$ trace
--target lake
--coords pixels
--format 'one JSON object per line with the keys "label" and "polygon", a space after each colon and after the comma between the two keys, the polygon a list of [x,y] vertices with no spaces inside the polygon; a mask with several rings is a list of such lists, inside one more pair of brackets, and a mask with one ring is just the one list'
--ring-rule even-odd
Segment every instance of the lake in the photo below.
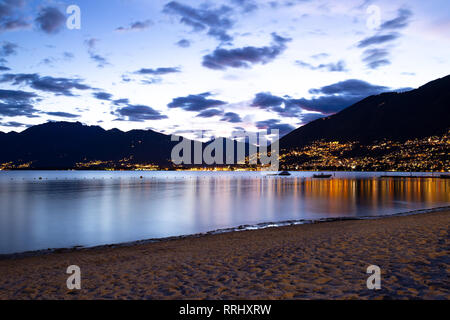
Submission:
{"label": "lake", "polygon": [[[382,173],[337,173],[330,179],[312,179],[312,172],[294,172],[290,177],[277,177],[257,172],[154,172],[62,171],[0,171],[0,254],[55,248],[79,246],[92,246],[200,233],[216,230],[233,228],[245,225],[248,229],[267,226],[285,221],[303,221],[347,217],[373,217],[450,205],[450,181],[437,178],[381,178]],[[412,174],[430,176],[429,172]]]}

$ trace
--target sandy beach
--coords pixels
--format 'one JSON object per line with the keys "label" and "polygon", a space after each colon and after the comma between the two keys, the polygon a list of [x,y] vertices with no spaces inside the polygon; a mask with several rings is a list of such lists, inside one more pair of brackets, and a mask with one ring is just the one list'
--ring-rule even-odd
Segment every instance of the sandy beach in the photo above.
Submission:
{"label": "sandy beach", "polygon": [[[130,246],[95,248],[0,260],[0,299],[359,299],[450,299],[450,212],[437,212],[406,216],[370,220],[339,221],[211,235]],[[66,270],[69,265],[78,265],[81,269],[81,290],[68,290],[66,286]],[[381,269],[381,290],[369,290],[366,286],[367,275],[366,270],[369,265],[378,265]]]}

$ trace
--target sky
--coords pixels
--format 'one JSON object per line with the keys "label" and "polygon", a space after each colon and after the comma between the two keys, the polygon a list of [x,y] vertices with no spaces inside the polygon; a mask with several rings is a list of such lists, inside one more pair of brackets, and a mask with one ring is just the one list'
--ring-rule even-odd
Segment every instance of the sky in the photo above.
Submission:
{"label": "sky", "polygon": [[98,125],[106,129],[116,128],[126,131],[134,129],[150,129],[167,134],[176,134],[204,140],[214,136],[228,136],[235,130],[252,131],[278,129],[282,135],[313,120],[333,114],[370,95],[388,91],[403,91],[412,89],[450,73],[450,2],[446,0],[415,1],[325,0],[229,0],[225,1],[95,0],[50,0],[46,1],[0,0],[0,131],[23,131],[30,126],[51,121],[79,121],[88,125]]}

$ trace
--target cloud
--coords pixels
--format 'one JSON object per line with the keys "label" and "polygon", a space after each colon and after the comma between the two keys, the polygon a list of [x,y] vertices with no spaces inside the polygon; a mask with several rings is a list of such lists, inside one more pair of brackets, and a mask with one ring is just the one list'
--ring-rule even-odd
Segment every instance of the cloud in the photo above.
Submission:
{"label": "cloud", "polygon": [[141,122],[147,120],[158,120],[165,119],[168,117],[162,114],[158,111],[148,106],[142,105],[128,105],[121,108],[116,109],[115,113],[120,117],[115,120],[124,120],[137,122]]}
{"label": "cloud", "polygon": [[312,55],[311,58],[316,59],[316,60],[319,59],[326,58],[330,56],[328,53],[317,53],[319,54]]}
{"label": "cloud", "polygon": [[45,7],[40,10],[37,18],[35,20],[39,29],[48,34],[55,34],[59,32],[63,27],[66,21],[66,17],[58,8],[52,7]]}
{"label": "cloud", "polygon": [[87,46],[89,50],[93,50],[95,49],[97,44],[99,41],[100,40],[95,38],[91,38],[84,41],[84,42],[86,46]]}
{"label": "cloud", "polygon": [[256,94],[251,106],[255,106],[263,108],[263,109],[269,107],[277,107],[283,104],[284,103],[284,99],[280,97],[276,96],[274,96],[269,92],[262,92]]}
{"label": "cloud", "polygon": [[9,127],[24,127],[28,128],[32,126],[31,125],[17,122],[13,121],[8,121],[10,122],[0,122],[0,126]]}
{"label": "cloud", "polygon": [[79,115],[63,112],[43,112],[47,115],[54,116],[54,117],[71,118],[77,118],[81,116]]}
{"label": "cloud", "polygon": [[196,117],[210,118],[211,117],[223,115],[223,111],[218,109],[207,109],[198,114]]}
{"label": "cloud", "polygon": [[339,82],[316,89],[310,89],[309,92],[313,94],[326,94],[328,95],[335,94],[353,96],[362,96],[366,97],[370,95],[377,94],[387,91],[389,88],[384,86],[374,85],[362,80],[354,79],[351,79]]}
{"label": "cloud", "polygon": [[249,46],[241,48],[231,49],[216,48],[212,53],[203,57],[202,65],[205,67],[216,70],[224,70],[229,67],[234,68],[250,68],[252,64],[265,64],[272,61],[286,49],[286,43],[292,40],[290,39],[281,37],[275,33],[272,33],[273,42],[270,46],[260,47],[255,47]]}
{"label": "cloud", "polygon": [[74,54],[69,52],[64,52],[63,55],[64,59],[68,60],[72,60],[74,58]]}
{"label": "cloud", "polygon": [[105,92],[96,92],[92,94],[96,99],[108,101],[111,100],[112,96],[113,95]]}
{"label": "cloud", "polygon": [[[391,42],[401,37],[401,34],[397,32],[392,31],[402,29],[409,25],[412,13],[409,9],[401,8],[398,11],[397,17],[391,20],[386,21],[378,28],[377,33],[360,41],[357,45],[358,48],[366,48],[370,46],[373,47],[365,50],[362,55],[362,59],[363,61],[369,69],[376,69],[390,64],[389,53],[387,48],[380,48],[379,45],[383,45]],[[389,32],[391,33],[384,33]]]}
{"label": "cloud", "polygon": [[296,64],[302,67],[307,68],[311,70],[325,70],[331,72],[342,72],[349,71],[346,69],[346,65],[345,61],[341,60],[335,63],[320,64],[316,66],[313,65],[297,59]]}
{"label": "cloud", "polygon": [[17,52],[18,45],[7,41],[4,41],[0,47],[0,57],[5,57],[16,54]]}
{"label": "cloud", "polygon": [[37,74],[8,74],[10,73],[0,76],[0,83],[10,82],[13,85],[27,84],[32,88],[38,90],[46,92],[54,93],[55,95],[74,96],[72,92],[73,89],[82,90],[92,89],[90,86],[83,84],[81,79],[57,78],[52,77],[48,76],[42,77]]}
{"label": "cloud", "polygon": [[221,121],[223,121],[233,123],[237,123],[242,122],[242,120],[240,116],[236,113],[232,112],[226,112],[221,119]]}
{"label": "cloud", "polygon": [[212,94],[208,92],[201,94],[193,95],[189,95],[185,97],[180,97],[173,99],[171,103],[167,104],[169,108],[180,108],[186,111],[202,111],[211,108],[216,107],[227,104],[227,102],[211,99],[206,98]]}
{"label": "cloud", "polygon": [[258,9],[258,6],[255,1],[251,0],[231,0],[232,3],[235,4],[240,7],[243,12],[247,13],[252,12]]}
{"label": "cloud", "polygon": [[12,70],[9,68],[4,66],[0,66],[0,72]]}
{"label": "cloud", "polygon": [[371,48],[373,49],[368,49],[364,51],[363,55],[363,59],[362,59],[370,69],[377,69],[378,67],[390,64],[390,60],[388,59],[389,55],[389,53],[387,49],[379,48]]}
{"label": "cloud", "polygon": [[30,118],[34,118],[39,116],[35,115],[38,111],[38,110],[34,108],[31,104],[14,102],[0,102],[0,116],[6,116],[10,117],[23,116]]}
{"label": "cloud", "polygon": [[113,104],[116,105],[128,105],[129,103],[129,99],[125,98],[123,99],[118,99],[113,101]]}
{"label": "cloud", "polygon": [[383,23],[380,27],[381,30],[387,30],[400,29],[404,28],[408,26],[410,22],[410,19],[413,14],[409,9],[403,8],[398,9],[398,13],[397,17],[391,20],[389,20]]}
{"label": "cloud", "polygon": [[136,74],[147,75],[163,75],[172,73],[176,73],[180,72],[180,69],[176,67],[162,67],[154,69],[143,68],[135,72]]}
{"label": "cloud", "polygon": [[350,79],[316,89],[310,89],[309,92],[320,96],[309,99],[302,98],[300,99],[290,99],[286,100],[286,104],[291,106],[292,109],[295,106],[304,110],[317,112],[325,114],[333,114],[371,95],[376,95],[390,90],[390,88],[383,86],[373,85],[364,81],[356,79]]}
{"label": "cloud", "polygon": [[24,4],[24,0],[3,0],[0,4],[0,32],[11,31],[28,28],[30,25],[20,14],[20,9]]}
{"label": "cloud", "polygon": [[146,29],[150,27],[154,23],[150,20],[146,20],[144,21],[137,21],[132,23],[127,27],[118,27],[115,31],[121,32],[136,31],[141,31]]}
{"label": "cloud", "polygon": [[97,67],[102,68],[106,66],[106,65],[110,65],[106,58],[96,53],[96,47],[98,43],[100,40],[95,38],[91,38],[84,41],[85,44],[88,48],[88,52],[91,59],[93,61],[97,63]]}
{"label": "cloud", "polygon": [[0,89],[0,100],[17,101],[27,101],[38,96],[35,93],[22,91],[18,90],[6,90]]}
{"label": "cloud", "polygon": [[182,39],[180,40],[175,44],[178,46],[182,48],[185,48],[190,47],[191,44],[189,40],[186,39]]}
{"label": "cloud", "polygon": [[317,96],[308,99],[302,98],[297,99],[288,96],[284,97],[274,96],[269,92],[264,92],[256,94],[251,105],[258,108],[274,112],[283,117],[289,117],[306,118],[311,119],[312,115],[306,115],[305,111],[320,113],[316,116],[320,117],[324,114],[333,114],[371,95],[379,94],[390,90],[390,88],[383,86],[373,85],[364,81],[356,79],[351,79],[318,88],[309,89],[309,93]]}
{"label": "cloud", "polygon": [[388,34],[378,34],[364,39],[359,42],[358,45],[359,48],[364,48],[368,46],[377,44],[381,44],[395,40],[399,38],[401,34],[397,33],[392,33]]}
{"label": "cloud", "polygon": [[164,13],[181,17],[180,18],[180,23],[184,24],[190,27],[192,27],[193,31],[198,32],[208,30],[207,34],[223,42],[228,42],[232,40],[232,37],[226,32],[233,27],[234,22],[229,17],[233,10],[229,7],[224,5],[216,9],[208,7],[196,8],[182,4],[176,1],[173,1],[166,4],[163,11]]}
{"label": "cloud", "polygon": [[21,116],[25,116],[30,118],[37,117],[36,113],[39,111],[32,106],[33,99],[38,97],[35,93],[22,91],[18,90],[6,90],[0,89],[0,116],[6,116],[10,117]]}
{"label": "cloud", "polygon": [[284,123],[280,123],[280,120],[276,119],[266,119],[268,120],[259,121],[255,123],[255,126],[259,129],[264,129],[269,131],[275,129],[279,130],[279,133],[280,137],[285,135],[295,129],[292,125]]}

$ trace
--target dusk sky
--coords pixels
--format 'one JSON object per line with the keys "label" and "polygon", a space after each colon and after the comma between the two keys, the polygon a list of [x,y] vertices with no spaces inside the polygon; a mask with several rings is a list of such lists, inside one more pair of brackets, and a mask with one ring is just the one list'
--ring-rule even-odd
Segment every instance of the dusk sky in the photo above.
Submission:
{"label": "dusk sky", "polygon": [[[56,1],[0,0],[0,131],[23,131],[28,126],[49,121],[79,121],[86,124],[124,130],[147,129],[196,137],[193,132],[203,129],[206,136],[226,136],[238,128],[250,130],[277,128],[284,134],[310,121],[336,112],[372,94],[414,88],[450,73],[450,2],[446,0],[419,1],[307,0],[263,1],[259,0],[197,1],[123,0]],[[66,8],[76,4],[81,10],[81,29],[68,29]]]}

